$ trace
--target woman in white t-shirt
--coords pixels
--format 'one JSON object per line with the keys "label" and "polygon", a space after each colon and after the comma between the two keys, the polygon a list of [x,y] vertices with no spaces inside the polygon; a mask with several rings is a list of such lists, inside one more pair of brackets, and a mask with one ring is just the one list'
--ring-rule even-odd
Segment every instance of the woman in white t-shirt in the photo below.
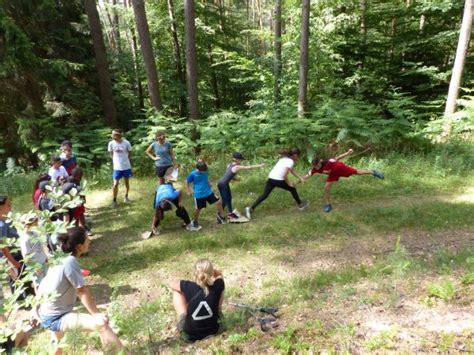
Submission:
{"label": "woman in white t-shirt", "polygon": [[305,180],[293,170],[294,163],[300,158],[300,151],[297,147],[290,150],[292,151],[284,150],[280,153],[280,158],[269,174],[264,191],[250,207],[246,207],[246,216],[249,220],[251,218],[251,214],[257,206],[267,198],[276,186],[285,190],[290,191],[300,210],[303,210],[308,207],[309,203],[301,201],[295,187],[288,181],[288,175],[290,172],[302,182]]}

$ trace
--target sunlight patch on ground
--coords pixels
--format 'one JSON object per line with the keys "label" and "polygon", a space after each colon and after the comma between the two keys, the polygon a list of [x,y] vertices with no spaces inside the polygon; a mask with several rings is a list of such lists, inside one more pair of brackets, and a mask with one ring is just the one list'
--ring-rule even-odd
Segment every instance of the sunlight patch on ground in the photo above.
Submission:
{"label": "sunlight patch on ground", "polygon": [[474,203],[474,187],[469,187],[462,194],[455,196],[453,196],[452,202],[461,202]]}

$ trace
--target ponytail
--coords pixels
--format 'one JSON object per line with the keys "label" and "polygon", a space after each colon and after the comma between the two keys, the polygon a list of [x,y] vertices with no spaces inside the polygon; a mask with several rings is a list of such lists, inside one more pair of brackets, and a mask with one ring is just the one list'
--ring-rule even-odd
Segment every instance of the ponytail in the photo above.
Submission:
{"label": "ponytail", "polygon": [[205,296],[207,297],[209,293],[209,287],[213,285],[215,280],[214,275],[214,269],[212,263],[207,259],[201,259],[196,262],[195,267],[195,281],[203,290]]}
{"label": "ponytail", "polygon": [[66,253],[72,253],[74,256],[76,253],[77,246],[84,243],[86,239],[87,235],[85,230],[81,227],[73,227],[68,229],[66,233],[59,235],[58,237],[62,251]]}

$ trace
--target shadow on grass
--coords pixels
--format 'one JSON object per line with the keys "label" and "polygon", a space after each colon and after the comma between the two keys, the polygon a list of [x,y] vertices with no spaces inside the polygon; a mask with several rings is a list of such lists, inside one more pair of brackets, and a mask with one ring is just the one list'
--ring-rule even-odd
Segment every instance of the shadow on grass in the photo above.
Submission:
{"label": "shadow on grass", "polygon": [[[304,241],[317,240],[327,244],[326,237],[332,234],[343,234],[349,239],[357,237],[357,241],[364,241],[367,236],[378,236],[382,238],[389,233],[397,233],[403,229],[446,230],[469,228],[473,226],[474,205],[466,203],[451,203],[440,201],[415,203],[407,205],[397,205],[394,200],[395,205],[391,206],[357,209],[346,208],[327,214],[308,210],[302,213],[274,210],[272,216],[265,216],[264,210],[258,214],[257,220],[244,226],[232,225],[205,227],[202,232],[194,233],[173,229],[172,224],[181,222],[173,215],[165,217],[171,221],[165,227],[167,233],[146,241],[140,241],[136,228],[141,226],[141,222],[148,211],[134,211],[130,208],[124,209],[123,217],[128,226],[113,231],[105,237],[95,240],[91,257],[97,274],[104,277],[117,273],[128,273],[145,269],[158,263],[189,252],[206,254],[211,250],[218,253],[220,250],[235,249],[236,258],[240,252],[251,250],[258,253],[259,248],[267,247],[281,249],[301,243],[304,249]],[[327,253],[329,257],[339,251],[336,242]],[[111,217],[107,210],[102,217],[99,210],[99,218],[106,220]],[[121,258],[117,257],[120,248]]]}

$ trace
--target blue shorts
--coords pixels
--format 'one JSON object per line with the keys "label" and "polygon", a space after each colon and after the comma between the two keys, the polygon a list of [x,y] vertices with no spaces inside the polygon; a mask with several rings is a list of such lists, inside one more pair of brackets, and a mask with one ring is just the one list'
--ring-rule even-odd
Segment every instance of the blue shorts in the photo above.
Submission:
{"label": "blue shorts", "polygon": [[128,178],[132,177],[132,170],[130,169],[126,169],[128,170],[113,170],[113,179],[115,180],[119,180],[122,178]]}
{"label": "blue shorts", "polygon": [[67,313],[64,314],[51,316],[44,316],[40,315],[41,322],[41,326],[44,328],[49,330],[55,332],[61,331],[61,323],[62,317],[66,315]]}

